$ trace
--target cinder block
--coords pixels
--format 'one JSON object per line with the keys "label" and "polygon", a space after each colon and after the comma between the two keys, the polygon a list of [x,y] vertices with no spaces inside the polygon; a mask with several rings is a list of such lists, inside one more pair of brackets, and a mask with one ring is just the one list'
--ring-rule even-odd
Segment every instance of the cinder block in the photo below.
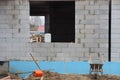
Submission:
{"label": "cinder block", "polygon": [[57,48],[55,47],[53,48],[50,47],[48,48],[49,52],[54,53],[61,53],[62,52],[62,48]]}
{"label": "cinder block", "polygon": [[86,32],[85,37],[85,38],[89,39],[93,38],[91,39],[95,39],[99,38],[99,34],[98,33],[94,34],[89,34],[91,33],[87,34]]}
{"label": "cinder block", "polygon": [[101,20],[108,20],[108,14],[103,14],[102,16],[102,14],[99,16]]}
{"label": "cinder block", "polygon": [[76,15],[88,15],[89,14],[89,10],[77,10],[79,11],[75,10],[76,11]]}
{"label": "cinder block", "polygon": [[95,10],[100,9],[98,5],[94,5],[96,6],[85,6],[85,9],[88,10]]}
{"label": "cinder block", "polygon": [[89,53],[89,48],[75,48],[75,52],[78,53],[85,53],[83,52]]}
{"label": "cinder block", "polygon": [[58,48],[67,48],[68,47],[68,43],[55,43],[55,47]]}
{"label": "cinder block", "polygon": [[98,48],[98,43],[85,43],[85,48],[92,48],[93,47]]}
{"label": "cinder block", "polygon": [[119,43],[120,41],[120,39],[111,39],[111,42],[114,43]]}
{"label": "cinder block", "polygon": [[95,19],[95,20],[99,19],[99,16],[97,15],[86,15],[86,19]]}
{"label": "cinder block", "polygon": [[77,48],[75,47],[79,48],[83,48],[83,44],[71,43],[70,42],[68,47],[71,48]]}
{"label": "cinder block", "polygon": [[113,58],[112,56],[111,61],[114,62],[119,62],[120,60],[120,58]]}
{"label": "cinder block", "polygon": [[81,0],[80,2],[80,0],[76,0],[75,3],[77,5],[89,5],[89,1],[85,0]]}
{"label": "cinder block", "polygon": [[116,19],[120,19],[120,16],[118,15],[112,15],[112,19],[115,20]]}
{"label": "cinder block", "polygon": [[104,9],[100,9],[102,10],[99,10],[100,15],[108,15],[108,13],[109,11]]}
{"label": "cinder block", "polygon": [[99,47],[102,48],[108,48],[108,43],[99,43]]}
{"label": "cinder block", "polygon": [[94,25],[96,24],[91,25],[87,25],[86,23],[85,28],[86,29],[98,29],[99,27],[99,25]]}
{"label": "cinder block", "polygon": [[81,20],[85,19],[84,15],[75,15],[76,20]]}
{"label": "cinder block", "polygon": [[112,8],[114,10],[120,10],[120,5],[114,5],[113,3]]}
{"label": "cinder block", "polygon": [[114,5],[118,4],[116,5],[120,4],[120,0],[113,0],[112,3],[113,5],[116,4]]}
{"label": "cinder block", "polygon": [[100,9],[108,10],[109,9],[108,5],[102,5],[101,4]]}
{"label": "cinder block", "polygon": [[75,30],[84,29],[86,27],[84,25],[80,24],[76,24],[75,26]]}
{"label": "cinder block", "polygon": [[85,43],[88,42],[97,42],[96,39],[81,39],[81,42]]}
{"label": "cinder block", "polygon": [[99,0],[99,4],[102,5],[108,5],[110,3],[106,0]]}
{"label": "cinder block", "polygon": [[111,48],[111,53],[120,53],[120,52],[119,48]]}
{"label": "cinder block", "polygon": [[75,48],[62,48],[62,53],[69,53],[67,54],[71,53],[74,53],[75,52]]}
{"label": "cinder block", "polygon": [[95,15],[95,10],[90,10],[89,13],[91,15]]}
{"label": "cinder block", "polygon": [[120,30],[119,29],[115,29],[115,28],[111,30],[112,34],[120,34]]}
{"label": "cinder block", "polygon": [[120,10],[112,10],[112,15],[120,15]]}
{"label": "cinder block", "polygon": [[89,4],[93,6],[94,4],[95,6],[95,1],[94,0],[90,0],[89,3]]}
{"label": "cinder block", "polygon": [[77,3],[76,4],[75,9],[78,10],[84,10],[86,8],[84,6]]}
{"label": "cinder block", "polygon": [[104,53],[102,52],[106,53],[104,52],[108,53],[108,48],[91,48],[91,52],[98,53]]}
{"label": "cinder block", "polygon": [[97,29],[96,28],[95,33],[104,34],[102,35],[107,34],[108,34],[108,29]]}
{"label": "cinder block", "polygon": [[113,53],[111,54],[112,58],[120,58],[120,53]]}
{"label": "cinder block", "polygon": [[115,33],[111,34],[112,39],[120,39],[120,34],[118,33]]}

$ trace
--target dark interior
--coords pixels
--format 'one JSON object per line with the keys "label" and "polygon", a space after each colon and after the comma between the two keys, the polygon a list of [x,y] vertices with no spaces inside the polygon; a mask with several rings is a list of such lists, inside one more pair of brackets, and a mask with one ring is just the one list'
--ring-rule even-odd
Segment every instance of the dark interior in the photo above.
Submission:
{"label": "dark interior", "polygon": [[51,33],[52,42],[75,42],[75,2],[73,1],[31,1],[30,4],[30,15],[33,16],[45,16],[45,32],[47,33]]}

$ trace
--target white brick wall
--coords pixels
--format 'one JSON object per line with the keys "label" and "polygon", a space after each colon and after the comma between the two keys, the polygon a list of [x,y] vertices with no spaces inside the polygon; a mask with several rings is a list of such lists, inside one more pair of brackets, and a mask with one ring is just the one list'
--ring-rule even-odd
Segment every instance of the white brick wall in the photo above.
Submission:
{"label": "white brick wall", "polygon": [[[108,60],[108,1],[110,0],[75,0],[75,43],[29,43],[29,36],[30,38],[29,31],[29,0],[0,0],[0,41],[1,43],[0,48],[1,56],[0,60],[12,59],[21,60],[32,60],[32,59],[28,53],[32,53],[38,60],[49,60],[56,61],[54,60],[63,61],[74,61],[85,60],[89,60],[89,54],[96,53],[104,54],[105,61],[106,60]],[[113,0],[112,3],[112,20],[112,50],[112,61],[116,61],[120,60],[120,52],[119,48],[120,38],[120,32],[119,28],[120,22],[120,15],[119,17],[120,11],[120,0]],[[20,33],[19,31],[20,28]]]}
{"label": "white brick wall", "polygon": [[[29,20],[29,4],[28,0],[0,0],[0,42],[3,44],[1,45],[0,46],[1,49],[0,50],[2,59],[1,57],[0,60],[6,60],[6,56],[9,60],[12,59],[20,59],[20,57],[25,57],[27,53],[29,53],[31,51],[30,47],[28,43],[29,37],[29,24],[28,26]],[[28,17],[25,17],[26,16]]]}
{"label": "white brick wall", "polygon": [[119,27],[120,23],[120,0],[113,0],[112,3],[112,25],[111,29],[112,27],[111,34],[112,32],[111,36],[112,40],[111,38],[112,43],[111,46],[112,47],[111,50],[112,61],[120,61],[120,52],[119,48],[120,40],[120,29],[119,31],[120,25]]}
{"label": "white brick wall", "polygon": [[[92,52],[93,53],[104,53],[108,54],[108,46],[104,46],[104,48],[102,44],[104,44],[108,45],[108,1],[110,0],[76,0],[76,13],[77,17],[79,15],[84,17],[84,19],[76,18],[76,25],[77,29],[76,34],[76,43],[84,44],[84,48],[89,49],[88,53],[84,54],[86,55]],[[84,25],[82,29],[77,27],[80,25]],[[80,6],[80,5],[85,6],[81,8],[77,7]],[[78,37],[82,35],[83,35],[85,36],[83,37]]]}

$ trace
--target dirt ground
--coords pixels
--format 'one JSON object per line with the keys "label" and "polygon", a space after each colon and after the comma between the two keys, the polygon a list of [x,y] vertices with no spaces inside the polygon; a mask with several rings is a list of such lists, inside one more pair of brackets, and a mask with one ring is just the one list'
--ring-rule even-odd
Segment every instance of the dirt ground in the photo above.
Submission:
{"label": "dirt ground", "polygon": [[[95,79],[94,75],[90,75],[88,74],[84,75],[72,74],[60,74],[53,72],[48,71],[44,71],[44,79],[42,80],[120,80],[120,76],[110,75],[103,75],[98,77],[100,78],[96,79]],[[7,80],[22,80],[24,79],[19,78],[18,76],[14,74],[8,74],[10,73],[6,74],[1,74],[0,76],[0,80],[5,80],[3,79],[1,78],[4,77],[8,75],[9,77],[10,75],[10,79]],[[26,79],[25,80],[39,80],[41,79],[37,78],[32,75],[30,76]],[[6,80],[8,79],[4,79]]]}

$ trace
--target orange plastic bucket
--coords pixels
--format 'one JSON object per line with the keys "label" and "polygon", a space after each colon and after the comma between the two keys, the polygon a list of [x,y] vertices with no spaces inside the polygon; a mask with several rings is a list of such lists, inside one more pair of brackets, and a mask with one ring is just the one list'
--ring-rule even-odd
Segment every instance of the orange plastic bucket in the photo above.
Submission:
{"label": "orange plastic bucket", "polygon": [[43,74],[42,70],[35,70],[34,72],[34,76],[37,77],[42,77],[43,75]]}

